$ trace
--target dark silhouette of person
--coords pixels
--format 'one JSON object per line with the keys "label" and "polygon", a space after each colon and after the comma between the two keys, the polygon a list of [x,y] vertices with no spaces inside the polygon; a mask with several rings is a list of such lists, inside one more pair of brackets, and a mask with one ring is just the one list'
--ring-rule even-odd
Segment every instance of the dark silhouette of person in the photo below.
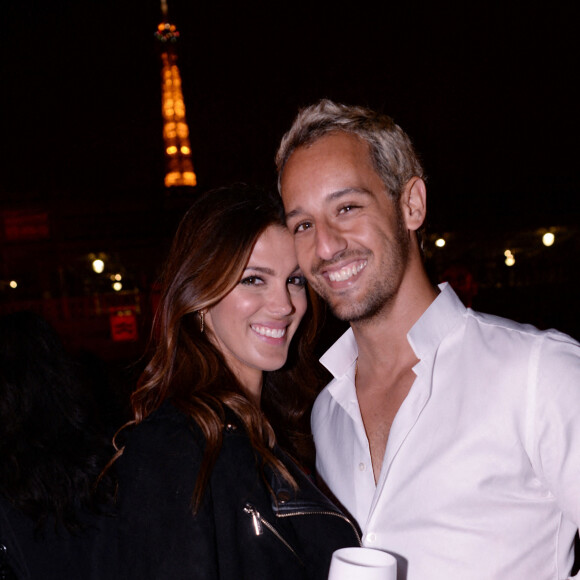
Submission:
{"label": "dark silhouette of person", "polygon": [[107,571],[114,520],[107,509],[114,489],[112,472],[96,485],[98,477],[111,454],[109,433],[98,424],[90,388],[83,382],[80,366],[65,349],[57,332],[44,318],[32,312],[22,311],[0,317],[0,578],[37,579],[47,580],[112,578]]}

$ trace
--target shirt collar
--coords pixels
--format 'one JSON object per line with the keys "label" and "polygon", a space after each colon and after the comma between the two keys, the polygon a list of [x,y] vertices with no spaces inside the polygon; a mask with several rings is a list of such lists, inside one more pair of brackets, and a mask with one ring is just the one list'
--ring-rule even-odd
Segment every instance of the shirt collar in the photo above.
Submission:
{"label": "shirt collar", "polygon": [[320,360],[321,364],[327,368],[335,378],[343,376],[354,364],[358,356],[358,347],[351,327],[324,353]]}
{"label": "shirt collar", "polygon": [[467,310],[449,284],[446,282],[439,285],[440,293],[407,334],[407,339],[415,354],[421,361],[433,356],[443,339],[449,332],[464,316]]}
{"label": "shirt collar", "polygon": [[[434,354],[442,340],[466,313],[466,308],[448,283],[439,284],[440,293],[411,329],[407,336],[408,341],[416,355],[421,360],[427,359]],[[358,349],[352,329],[349,328],[326,352],[320,359],[321,364],[327,368],[335,378],[339,378],[347,373],[353,366],[358,356]]]}

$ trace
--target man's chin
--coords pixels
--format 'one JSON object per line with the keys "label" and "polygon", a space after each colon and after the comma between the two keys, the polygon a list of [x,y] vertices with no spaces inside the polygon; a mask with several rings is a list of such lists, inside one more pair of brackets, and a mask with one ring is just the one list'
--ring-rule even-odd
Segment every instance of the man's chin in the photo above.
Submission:
{"label": "man's chin", "polygon": [[354,308],[352,304],[337,304],[329,303],[329,307],[334,317],[341,321],[346,322],[351,322],[360,318],[362,313],[356,311],[359,309]]}
{"label": "man's chin", "polygon": [[329,307],[334,317],[341,321],[351,323],[362,323],[372,321],[382,310],[382,304],[362,304],[356,301],[333,303],[327,301]]}

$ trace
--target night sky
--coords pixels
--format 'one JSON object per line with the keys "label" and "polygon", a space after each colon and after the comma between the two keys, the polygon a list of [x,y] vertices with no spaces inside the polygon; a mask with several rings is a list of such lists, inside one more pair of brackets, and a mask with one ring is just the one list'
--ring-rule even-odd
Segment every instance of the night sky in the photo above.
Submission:
{"label": "night sky", "polygon": [[[391,115],[411,136],[427,167],[430,221],[451,224],[517,219],[578,220],[579,99],[577,81],[580,68],[576,18],[551,3],[534,8],[524,3],[434,2],[426,5],[384,2],[377,8],[360,1],[339,8],[338,3],[269,3],[257,8],[250,3],[194,2],[190,0],[169,0],[170,17],[180,29],[179,60],[199,187],[204,189],[239,180],[269,185],[275,182],[273,157],[279,140],[299,108],[323,97],[377,108]],[[0,173],[0,204],[33,199],[86,198],[89,202],[125,191],[160,187],[163,176],[160,103],[160,64],[153,34],[160,19],[159,3],[152,0],[21,0],[3,6],[1,47],[2,111],[2,169]]]}

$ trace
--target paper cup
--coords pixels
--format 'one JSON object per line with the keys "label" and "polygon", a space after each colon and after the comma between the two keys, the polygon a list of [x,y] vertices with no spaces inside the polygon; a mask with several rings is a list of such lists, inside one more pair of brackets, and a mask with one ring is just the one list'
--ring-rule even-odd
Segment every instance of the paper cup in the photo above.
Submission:
{"label": "paper cup", "polygon": [[333,553],[329,573],[328,580],[396,580],[396,572],[397,566],[396,559],[391,555],[385,552],[379,550],[368,548],[364,548],[350,547],[337,550]]}

